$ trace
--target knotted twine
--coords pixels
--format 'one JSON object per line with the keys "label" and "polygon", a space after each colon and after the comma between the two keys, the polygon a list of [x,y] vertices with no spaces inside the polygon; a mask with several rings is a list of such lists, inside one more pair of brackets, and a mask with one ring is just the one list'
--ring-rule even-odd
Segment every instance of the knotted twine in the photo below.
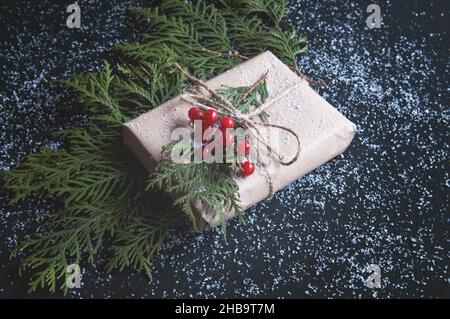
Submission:
{"label": "knotted twine", "polygon": [[[252,133],[255,139],[267,148],[270,157],[278,161],[280,165],[289,166],[293,164],[298,158],[300,153],[301,147],[300,139],[297,133],[287,127],[266,122],[261,122],[257,120],[262,112],[263,112],[285,97],[302,84],[302,81],[298,81],[280,94],[259,106],[254,108],[250,113],[243,113],[234,107],[232,103],[218,93],[201,80],[191,75],[176,62],[173,66],[191,81],[207,91],[215,100],[200,94],[190,93],[184,94],[181,98],[185,101],[203,108],[214,110],[231,118],[237,123]],[[288,133],[294,137],[296,141],[296,152],[294,157],[290,160],[286,160],[269,145],[258,128],[258,126],[262,127],[279,129]],[[239,103],[247,98],[267,78],[268,72],[267,70],[253,85],[249,86],[246,92],[238,99],[237,103]],[[273,183],[268,173],[267,175],[269,186],[270,196],[274,195]],[[260,157],[260,149],[258,146],[257,151]]]}

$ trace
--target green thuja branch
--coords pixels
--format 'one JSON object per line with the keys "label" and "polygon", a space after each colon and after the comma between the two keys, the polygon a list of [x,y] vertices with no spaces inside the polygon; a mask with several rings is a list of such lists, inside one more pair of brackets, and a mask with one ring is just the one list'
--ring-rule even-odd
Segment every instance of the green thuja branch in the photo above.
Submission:
{"label": "green thuja branch", "polygon": [[193,5],[189,4],[182,0],[177,0],[173,1],[163,1],[159,9],[166,15],[178,19],[184,23],[193,26],[197,32],[199,40],[205,48],[217,51],[224,51],[224,52],[233,50],[231,40],[228,34],[228,29],[224,18],[213,5],[208,5],[203,1],[196,1]]}
{"label": "green thuja branch", "polygon": [[79,104],[84,106],[89,112],[95,116],[94,118],[104,121],[112,125],[121,125],[126,119],[122,113],[117,101],[110,93],[111,88],[114,77],[112,74],[109,63],[105,63],[105,71],[101,73],[75,77],[70,80],[62,82],[77,95]]}
{"label": "green thuja branch", "polygon": [[[298,55],[307,51],[307,44],[306,39],[298,34],[295,29],[285,30],[282,27],[283,22],[286,17],[288,12],[287,5],[287,1],[261,0],[221,0],[224,14],[228,23],[230,36],[236,41],[240,52],[250,56],[255,55],[269,49],[292,68],[298,70],[297,61]],[[267,24],[263,22],[268,19],[270,22]],[[262,13],[264,17],[260,17]]]}
{"label": "green thuja branch", "polygon": [[[135,8],[128,13],[141,35],[137,43],[122,43],[113,50],[115,62],[105,63],[104,72],[78,75],[62,82],[71,95],[75,95],[74,104],[90,119],[86,126],[60,132],[61,146],[57,149],[44,149],[23,159],[15,169],[2,174],[2,190],[9,190],[12,205],[30,198],[55,198],[59,203],[54,212],[50,213],[29,240],[19,245],[12,255],[23,259],[20,271],[31,271],[30,291],[47,286],[52,292],[60,288],[66,291],[66,265],[73,263],[87,264],[94,263],[99,252],[107,252],[107,271],[131,267],[150,276],[153,257],[166,237],[170,228],[180,217],[189,216],[195,226],[191,203],[195,199],[205,202],[216,212],[223,212],[224,206],[240,212],[236,184],[230,176],[237,168],[231,164],[220,167],[205,164],[181,166],[169,163],[160,167],[149,180],[149,174],[122,143],[121,124],[157,106],[185,90],[188,86],[186,79],[173,69],[173,63],[177,62],[202,79],[218,74],[242,62],[242,55],[226,55],[231,50],[250,57],[269,49],[294,68],[298,54],[305,51],[307,42],[294,31],[286,28],[287,1],[262,0],[216,1],[216,7],[205,1],[186,2],[181,0],[161,1],[160,8]],[[148,189],[148,185],[182,193],[172,209],[156,209]],[[249,106],[266,98],[265,86],[261,86],[242,105],[242,111],[247,111]],[[245,88],[223,88],[220,93],[232,100],[239,97]],[[224,230],[224,214],[218,216]],[[180,206],[184,214],[179,213]]]}
{"label": "green thuja branch", "polygon": [[261,15],[264,18],[269,18],[273,24],[277,29],[281,28],[282,21],[285,19],[289,12],[288,7],[288,1],[284,0],[255,0],[251,1],[233,1],[233,5],[238,8],[241,14],[248,16],[248,15],[257,14]]}
{"label": "green thuja branch", "polygon": [[111,251],[112,256],[109,260],[107,266],[108,273],[114,269],[122,270],[127,267],[132,267],[139,272],[144,272],[152,280],[152,257],[158,250],[162,244],[172,226],[180,219],[181,215],[172,210],[163,209],[162,211],[149,217],[135,217],[128,221],[128,223],[118,230],[114,238],[114,242]]}
{"label": "green thuja branch", "polygon": [[39,229],[36,235],[26,242],[22,244],[13,252],[12,256],[16,256],[20,253],[24,253],[26,257],[22,263],[20,271],[33,269],[33,274],[29,283],[29,292],[33,292],[38,288],[48,286],[50,291],[54,292],[56,288],[60,288],[67,292],[66,279],[66,270],[68,265],[73,263],[80,264],[84,255],[89,263],[93,263],[96,255],[103,244],[105,236],[113,233],[117,228],[121,228],[124,212],[127,211],[126,202],[120,203],[114,200],[109,200],[98,203],[89,202],[81,203],[74,202],[61,213],[52,216],[45,227]]}
{"label": "green thuja branch", "polygon": [[[242,96],[248,91],[248,87],[239,87],[235,88],[223,86],[217,92],[223,97],[229,101],[232,101],[233,106],[243,113],[248,113],[254,107],[259,107],[265,102],[268,97],[267,87],[264,81],[259,84],[255,89],[252,94],[248,95],[245,99],[242,99]],[[263,112],[259,115],[265,120],[268,116],[267,112]]]}

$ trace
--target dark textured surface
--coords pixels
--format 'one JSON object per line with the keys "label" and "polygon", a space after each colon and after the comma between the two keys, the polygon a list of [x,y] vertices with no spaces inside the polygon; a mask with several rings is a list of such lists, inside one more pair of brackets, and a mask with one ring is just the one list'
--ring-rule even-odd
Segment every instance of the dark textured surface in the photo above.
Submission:
{"label": "dark textured surface", "polygon": [[[229,243],[225,245],[219,230],[212,230],[199,234],[173,232],[155,260],[154,282],[148,283],[142,275],[127,271],[109,276],[102,275],[101,266],[84,268],[81,289],[71,293],[72,297],[398,297],[449,297],[448,274],[448,99],[449,1],[379,1],[383,19],[382,29],[370,30],[365,25],[367,1],[299,1],[292,1],[292,23],[310,39],[310,53],[301,58],[300,64],[306,73],[329,83],[331,88],[319,92],[358,126],[358,134],[345,154],[328,163],[263,203],[249,210],[246,226],[233,221],[229,224]],[[83,29],[76,31],[65,28],[65,9],[69,1],[22,1],[1,3],[0,62],[0,170],[8,170],[20,159],[44,145],[58,145],[50,133],[78,122],[78,116],[57,103],[59,97],[52,89],[50,82],[76,72],[97,69],[105,57],[103,51],[119,41],[132,39],[133,31],[123,18],[123,10],[139,1],[81,1]],[[5,207],[5,195],[0,195],[0,297],[26,296],[26,277],[17,277],[17,260],[9,261],[10,250],[31,232],[52,204],[30,201],[18,207]],[[370,264],[378,264],[382,271],[382,289],[370,289],[364,286],[365,268]],[[42,291],[35,296],[51,296]]]}

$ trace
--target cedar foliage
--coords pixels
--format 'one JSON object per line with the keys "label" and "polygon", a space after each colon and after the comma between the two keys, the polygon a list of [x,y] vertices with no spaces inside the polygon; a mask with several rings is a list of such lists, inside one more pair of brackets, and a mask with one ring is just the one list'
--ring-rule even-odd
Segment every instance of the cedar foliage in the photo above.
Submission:
{"label": "cedar foliage", "polygon": [[[144,272],[151,278],[152,257],[161,245],[169,230],[182,216],[178,208],[155,204],[148,192],[148,185],[162,185],[160,180],[151,177],[123,145],[120,128],[123,123],[181,93],[188,85],[187,80],[173,69],[173,62],[178,63],[200,78],[205,79],[222,72],[242,62],[238,57],[225,55],[231,50],[250,57],[269,49],[291,67],[297,68],[297,55],[306,51],[306,41],[293,30],[283,28],[288,13],[286,0],[254,0],[216,1],[212,4],[205,1],[186,2],[182,0],[167,0],[151,8],[135,8],[128,13],[140,35],[138,43],[122,43],[113,49],[115,60],[112,66],[106,62],[104,71],[97,74],[80,74],[62,82],[77,98],[76,102],[90,118],[88,125],[61,132],[62,147],[56,150],[43,149],[38,153],[29,155],[4,176],[3,189],[12,192],[11,205],[32,196],[55,197],[62,203],[61,208],[50,214],[29,240],[19,245],[12,255],[23,258],[20,271],[32,271],[29,287],[30,292],[46,287],[51,291],[62,289],[66,292],[66,266],[72,263],[84,264],[94,263],[99,251],[106,251],[108,256],[106,271],[130,267]],[[205,52],[204,48],[225,54],[218,56]],[[205,170],[204,164],[195,169]],[[185,202],[179,200],[178,204],[187,206]],[[180,185],[186,189],[193,185]],[[233,198],[234,205],[239,199]]]}

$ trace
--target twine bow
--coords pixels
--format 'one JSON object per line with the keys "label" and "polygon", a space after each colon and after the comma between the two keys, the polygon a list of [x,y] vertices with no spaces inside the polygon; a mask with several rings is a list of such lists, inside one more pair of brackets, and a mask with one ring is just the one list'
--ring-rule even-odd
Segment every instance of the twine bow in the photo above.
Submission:
{"label": "twine bow", "polygon": [[[200,94],[191,93],[183,95],[182,99],[187,102],[201,107],[207,109],[211,109],[221,113],[229,117],[246,129],[248,129],[257,140],[267,148],[270,157],[275,158],[282,166],[290,166],[297,160],[300,153],[301,147],[300,139],[297,133],[287,127],[279,125],[268,123],[258,121],[259,115],[280,100],[289,94],[301,84],[301,80],[295,83],[276,97],[269,100],[249,113],[242,113],[234,107],[232,103],[212,89],[204,82],[190,74],[177,63],[173,66],[191,81],[207,91],[215,100]],[[296,141],[296,152],[293,158],[286,160],[267,143],[257,126],[276,128],[286,132],[293,136]],[[246,99],[267,78],[268,72],[267,70],[256,82],[247,89],[237,102],[238,103]],[[268,174],[271,197],[273,194],[273,184]],[[258,155],[260,155],[260,149],[257,148]]]}

